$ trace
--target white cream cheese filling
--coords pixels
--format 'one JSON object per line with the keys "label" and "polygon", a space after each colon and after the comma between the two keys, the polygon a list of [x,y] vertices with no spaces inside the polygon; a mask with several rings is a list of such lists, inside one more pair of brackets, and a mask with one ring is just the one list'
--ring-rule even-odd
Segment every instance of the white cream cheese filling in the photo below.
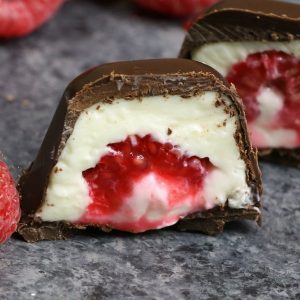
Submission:
{"label": "white cream cheese filling", "polygon": [[[44,221],[77,221],[85,212],[87,207],[92,201],[89,195],[89,187],[82,174],[85,170],[95,167],[101,157],[112,151],[107,145],[125,140],[129,135],[138,135],[143,136],[150,134],[160,143],[169,142],[180,147],[181,151],[189,156],[208,157],[216,169],[206,177],[202,195],[206,202],[206,208],[211,208],[217,205],[223,205],[229,198],[229,205],[234,208],[242,208],[252,204],[250,195],[250,191],[245,178],[245,163],[241,158],[234,136],[236,129],[236,117],[231,117],[225,113],[222,106],[216,107],[215,102],[218,96],[216,92],[206,92],[202,94],[185,100],[178,96],[161,97],[163,96],[147,97],[140,100],[133,100],[129,101],[122,99],[115,100],[112,104],[97,103],[81,113],[67,142],[51,174],[44,203],[37,215]],[[187,215],[191,208],[187,205],[179,209],[181,216]],[[152,217],[161,213],[157,210],[155,214],[151,212]],[[141,194],[135,188],[135,195]],[[229,99],[224,96],[224,100],[229,103]],[[168,133],[169,129],[173,130],[170,136]],[[226,126],[221,125],[226,121]],[[135,206],[138,211],[140,206]]]}
{"label": "white cream cheese filling", "polygon": [[280,42],[270,42],[248,41],[243,42],[225,42],[211,43],[195,48],[192,52],[191,59],[204,63],[216,69],[220,73],[226,77],[231,67],[231,66],[246,59],[248,55],[269,50],[282,51],[288,54],[292,54],[296,57],[300,58],[300,41]]}
{"label": "white cream cheese filling", "polygon": [[[195,48],[192,52],[192,59],[202,62],[209,65],[214,68],[224,76],[226,76],[233,65],[246,59],[248,55],[269,50],[282,51],[300,58],[300,41],[280,42],[262,42],[254,41],[252,42],[224,42],[207,44],[198,48]],[[283,98],[275,91],[266,87],[261,89],[260,93],[257,98],[261,114],[255,122],[248,124],[253,145],[260,148],[277,147],[291,148],[298,147],[297,132],[292,129],[273,129],[268,126],[283,106]]]}

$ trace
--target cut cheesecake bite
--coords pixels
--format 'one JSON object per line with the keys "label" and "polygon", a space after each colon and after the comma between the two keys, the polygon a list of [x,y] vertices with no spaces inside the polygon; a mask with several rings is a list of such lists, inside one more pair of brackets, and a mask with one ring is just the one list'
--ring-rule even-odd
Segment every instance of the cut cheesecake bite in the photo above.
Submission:
{"label": "cut cheesecake bite", "polygon": [[74,228],[81,229],[91,226],[107,231],[114,229],[136,233],[162,228],[176,224],[181,230],[196,230],[213,234],[220,232],[226,222],[239,219],[260,220],[260,209],[261,180],[256,157],[248,138],[243,110],[234,89],[229,87],[219,74],[209,67],[194,61],[182,59],[161,59],[108,64],[97,67],[78,77],[69,85],[65,92],[36,159],[20,180],[23,218],[18,231],[28,241],[64,238],[66,232]]}
{"label": "cut cheesecake bite", "polygon": [[283,162],[300,168],[300,5],[278,1],[264,0],[225,0],[213,7],[190,28],[182,47],[180,57],[189,58],[208,64],[217,70],[230,82],[234,84],[244,103],[251,139],[254,146],[258,147],[262,156],[277,162]]}

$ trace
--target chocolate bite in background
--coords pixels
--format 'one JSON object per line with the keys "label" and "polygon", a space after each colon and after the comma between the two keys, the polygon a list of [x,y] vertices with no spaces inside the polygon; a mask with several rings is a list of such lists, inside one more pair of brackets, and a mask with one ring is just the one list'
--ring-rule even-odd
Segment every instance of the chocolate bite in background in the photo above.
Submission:
{"label": "chocolate bite in background", "polygon": [[[218,68],[217,63],[214,63],[213,59],[207,60],[196,53],[197,50],[208,45],[214,45],[220,43],[243,43],[260,42],[263,44],[275,45],[274,49],[266,47],[256,51],[250,47],[240,50],[251,54],[271,50],[285,52],[294,56],[299,62],[300,56],[300,47],[296,44],[300,39],[300,5],[286,2],[267,0],[225,0],[211,7],[205,14],[196,21],[188,31],[182,46],[179,57],[193,59],[210,65],[218,71],[225,77],[227,75],[222,66]],[[259,150],[259,155],[266,160],[283,163],[295,167],[300,167],[300,147],[286,147],[266,147]],[[210,48],[212,55],[220,55],[228,50],[219,48],[214,54]],[[241,61],[247,58],[240,53]],[[274,43],[284,43],[280,45]]]}
{"label": "chocolate bite in background", "polygon": [[[115,228],[109,224],[98,224],[86,222],[63,220],[52,221],[44,220],[40,213],[54,205],[46,202],[48,187],[53,176],[60,172],[58,164],[75,130],[75,126],[83,115],[88,113],[90,108],[96,105],[97,110],[114,107],[119,103],[126,105],[135,101],[139,103],[154,101],[160,101],[161,105],[174,101],[172,97],[179,96],[179,102],[186,103],[195,97],[201,97],[207,93],[212,93],[216,96],[213,106],[229,118],[228,124],[232,120],[235,127],[233,134],[234,144],[232,151],[238,149],[238,159],[242,164],[246,185],[249,189],[248,202],[242,207],[235,208],[236,204],[228,199],[222,204],[209,209],[191,213],[174,225],[181,230],[199,231],[210,234],[216,234],[222,232],[225,223],[234,220],[247,219],[260,221],[260,197],[262,190],[260,173],[257,162],[257,156],[249,141],[243,108],[236,93],[215,70],[203,64],[189,60],[181,59],[162,59],[160,60],[151,60],[113,63],[100,66],[90,70],[78,77],[67,87],[49,128],[36,159],[24,173],[20,180],[19,186],[22,197],[22,218],[18,231],[26,241],[32,242],[40,240],[64,239],[72,230],[84,229],[91,226],[107,231]],[[98,127],[100,131],[106,132],[110,129]],[[215,127],[217,128],[226,127],[226,123]],[[168,135],[174,134],[168,127]],[[162,97],[157,100],[151,100],[156,96]],[[151,128],[151,119],[148,124]],[[116,126],[113,122],[110,126]],[[138,134],[140,128],[136,128]],[[221,137],[218,142],[222,143]]]}

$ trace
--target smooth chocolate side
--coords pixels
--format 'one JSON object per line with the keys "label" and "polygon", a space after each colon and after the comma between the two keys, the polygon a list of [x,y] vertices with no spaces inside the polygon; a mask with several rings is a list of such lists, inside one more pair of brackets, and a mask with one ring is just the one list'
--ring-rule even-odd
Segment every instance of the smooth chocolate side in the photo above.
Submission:
{"label": "smooth chocolate side", "polygon": [[[179,95],[187,101],[189,97],[208,91],[214,91],[228,96],[232,102],[229,106],[224,103],[220,103],[229,114],[236,115],[238,122],[235,137],[242,158],[246,164],[246,176],[248,184],[252,189],[255,206],[260,207],[259,196],[263,188],[259,171],[256,152],[252,148],[248,136],[242,104],[234,89],[226,83],[219,73],[205,65],[194,61],[181,59],[166,59],[162,60],[154,60],[125,62],[103,65],[93,69],[81,75],[69,85],[64,94],[36,159],[24,173],[20,180],[19,186],[22,197],[21,205],[23,214],[23,218],[19,228],[19,233],[28,241],[43,239],[57,239],[65,237],[61,228],[67,228],[74,229],[74,225],[61,222],[56,225],[45,224],[34,218],[34,214],[43,204],[50,174],[71,134],[77,119],[82,111],[96,103],[111,103],[116,99],[123,98],[129,101],[147,96],[161,95],[165,96],[172,95]],[[60,228],[56,235],[55,228]]]}

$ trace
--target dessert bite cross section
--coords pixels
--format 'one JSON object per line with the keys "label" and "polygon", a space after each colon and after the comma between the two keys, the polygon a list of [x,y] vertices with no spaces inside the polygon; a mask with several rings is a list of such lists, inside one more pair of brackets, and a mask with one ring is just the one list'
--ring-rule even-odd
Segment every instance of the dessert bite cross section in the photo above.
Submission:
{"label": "dessert bite cross section", "polygon": [[66,232],[91,226],[107,231],[115,229],[136,233],[180,224],[183,231],[188,223],[190,231],[190,220],[196,221],[195,230],[214,234],[222,231],[224,223],[238,219],[260,220],[260,209],[261,180],[256,154],[249,141],[243,109],[235,92],[216,71],[200,63],[182,59],[161,59],[108,64],[97,67],[79,76],[67,88],[36,159],[20,180],[23,216],[18,232],[28,241],[64,238]]}

